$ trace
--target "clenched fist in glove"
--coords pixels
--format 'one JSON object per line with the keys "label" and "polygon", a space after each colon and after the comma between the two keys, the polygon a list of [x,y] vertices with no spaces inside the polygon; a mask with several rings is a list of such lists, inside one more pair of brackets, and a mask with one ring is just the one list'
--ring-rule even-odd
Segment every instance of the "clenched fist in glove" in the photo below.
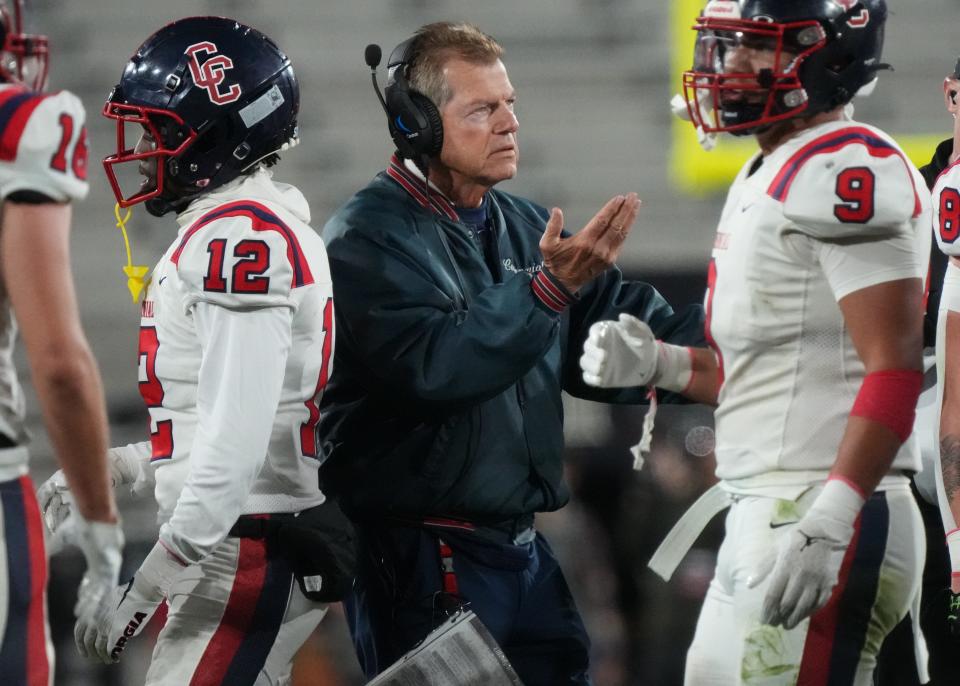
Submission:
{"label": "clenched fist in glove", "polygon": [[173,580],[184,570],[185,564],[168,551],[159,541],[148,555],[132,579],[127,583],[115,588],[102,599],[96,611],[89,617],[80,617],[75,626],[75,640],[81,656],[99,658],[106,664],[117,662],[128,641],[140,633],[166,597]]}
{"label": "clenched fist in glove", "polygon": [[783,540],[775,560],[771,558],[768,566],[747,583],[752,587],[757,585],[772,571],[771,581],[762,606],[761,623],[792,629],[827,603],[838,580],[840,567],[854,533],[854,525],[865,501],[860,492],[840,479],[830,479],[807,512]]}
{"label": "clenched fist in glove", "polygon": [[689,348],[659,342],[646,323],[629,314],[621,313],[617,321],[603,321],[594,323],[590,328],[580,362],[584,381],[590,385],[600,387],[656,386],[673,391],[682,391],[687,387],[692,376],[692,366]]}

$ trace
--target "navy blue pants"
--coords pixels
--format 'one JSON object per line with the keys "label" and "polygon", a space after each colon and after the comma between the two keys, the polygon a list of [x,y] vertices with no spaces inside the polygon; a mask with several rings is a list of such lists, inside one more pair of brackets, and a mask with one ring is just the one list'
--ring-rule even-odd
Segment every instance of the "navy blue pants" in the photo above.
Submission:
{"label": "navy blue pants", "polygon": [[357,655],[368,678],[372,678],[410,650],[446,617],[445,611],[456,601],[443,591],[438,535],[452,548],[459,600],[468,602],[501,647],[525,686],[589,685],[589,639],[566,582],[548,543],[538,532],[532,542],[520,545],[502,544],[480,539],[473,535],[431,531],[415,526],[360,526],[361,556],[356,585],[344,604]]}

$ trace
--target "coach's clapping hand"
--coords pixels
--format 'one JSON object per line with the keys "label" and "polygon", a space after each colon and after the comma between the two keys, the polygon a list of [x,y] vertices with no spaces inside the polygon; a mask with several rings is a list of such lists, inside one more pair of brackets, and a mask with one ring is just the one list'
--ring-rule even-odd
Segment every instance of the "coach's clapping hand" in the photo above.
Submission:
{"label": "coach's clapping hand", "polygon": [[613,197],[587,224],[580,232],[564,239],[561,234],[564,223],[562,211],[558,208],[553,209],[539,245],[544,259],[544,266],[569,292],[574,293],[616,262],[623,244],[636,218],[641,202],[635,193]]}

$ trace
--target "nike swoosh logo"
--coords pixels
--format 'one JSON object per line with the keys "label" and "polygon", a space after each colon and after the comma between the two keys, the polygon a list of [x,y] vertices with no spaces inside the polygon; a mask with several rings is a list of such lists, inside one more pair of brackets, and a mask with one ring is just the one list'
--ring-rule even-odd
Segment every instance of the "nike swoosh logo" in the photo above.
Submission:
{"label": "nike swoosh logo", "polygon": [[741,213],[743,213],[754,206],[755,203],[751,203],[747,205],[742,207],[741,208]]}
{"label": "nike swoosh logo", "polygon": [[158,280],[158,286],[163,284],[163,283],[167,278],[165,275]]}
{"label": "nike swoosh logo", "polygon": [[779,528],[785,526],[797,524],[797,521],[790,521],[786,522],[773,523],[773,522],[769,523],[769,528],[774,529]]}

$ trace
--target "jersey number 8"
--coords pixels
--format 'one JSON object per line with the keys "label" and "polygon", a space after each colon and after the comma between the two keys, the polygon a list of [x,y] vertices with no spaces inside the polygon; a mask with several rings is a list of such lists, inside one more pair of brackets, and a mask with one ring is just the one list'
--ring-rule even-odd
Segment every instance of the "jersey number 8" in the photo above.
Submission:
{"label": "jersey number 8", "polygon": [[952,243],[957,239],[960,234],[960,194],[956,189],[949,187],[945,187],[941,192],[939,199],[939,231],[942,242],[947,244]]}

